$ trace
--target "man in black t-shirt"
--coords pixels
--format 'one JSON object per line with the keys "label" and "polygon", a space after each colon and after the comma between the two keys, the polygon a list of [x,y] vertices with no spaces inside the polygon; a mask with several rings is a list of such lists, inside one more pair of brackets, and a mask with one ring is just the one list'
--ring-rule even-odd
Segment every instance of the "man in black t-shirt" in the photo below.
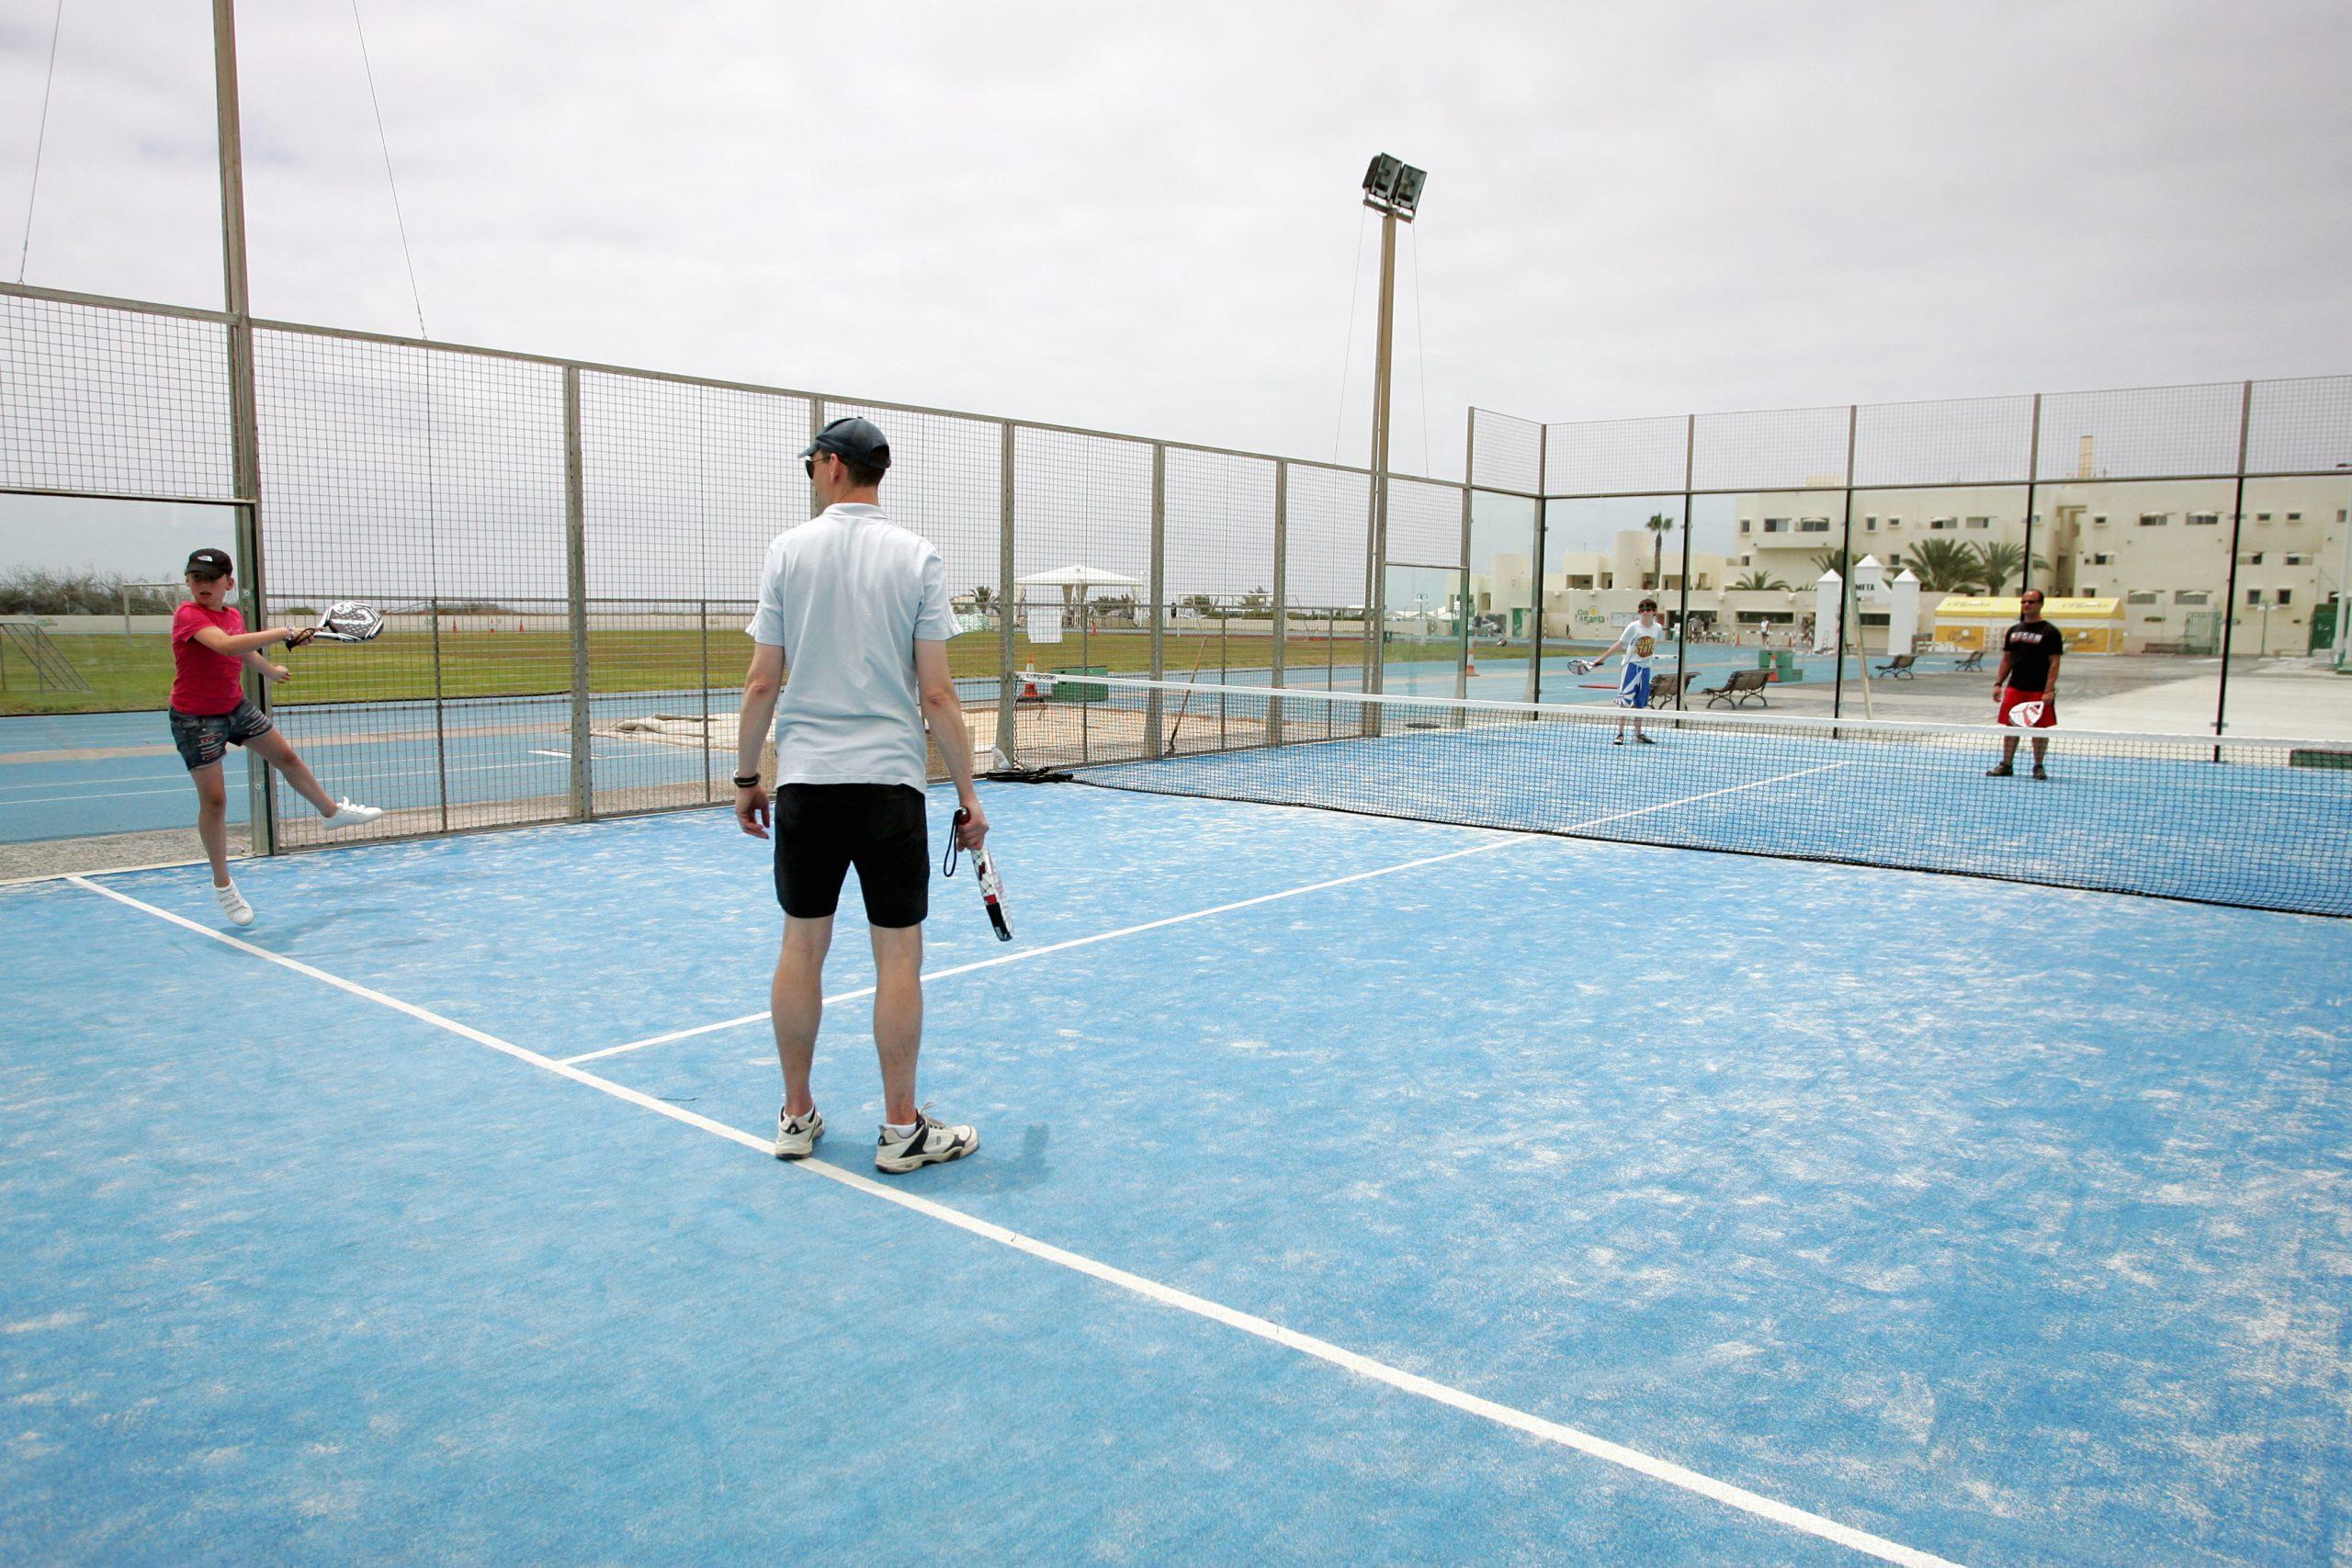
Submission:
{"label": "man in black t-shirt", "polygon": [[[2054,694],[2064,642],[2062,631],[2041,616],[2043,594],[2029,588],[2020,597],[2021,619],[2004,633],[2002,656],[1995,684],[1999,725],[2043,730],[2054,725]],[[2012,777],[2019,736],[2005,735],[2001,761],[1987,773],[1990,777]],[[2033,778],[2046,780],[2047,736],[2037,734],[2033,739]]]}

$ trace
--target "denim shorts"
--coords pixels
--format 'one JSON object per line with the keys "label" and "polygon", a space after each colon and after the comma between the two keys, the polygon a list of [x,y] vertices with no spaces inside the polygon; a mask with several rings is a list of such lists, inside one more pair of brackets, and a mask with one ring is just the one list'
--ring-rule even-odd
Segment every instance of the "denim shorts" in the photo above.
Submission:
{"label": "denim shorts", "polygon": [[229,744],[244,745],[250,740],[275,728],[271,719],[248,699],[225,714],[208,716],[190,715],[175,709],[168,711],[172,739],[187,769],[192,771],[221,761]]}

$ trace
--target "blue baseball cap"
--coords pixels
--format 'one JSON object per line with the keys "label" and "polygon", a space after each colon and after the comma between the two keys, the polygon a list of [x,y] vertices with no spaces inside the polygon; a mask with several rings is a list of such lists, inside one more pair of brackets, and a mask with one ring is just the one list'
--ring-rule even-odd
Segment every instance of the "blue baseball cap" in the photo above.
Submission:
{"label": "blue baseball cap", "polygon": [[892,458],[888,439],[875,424],[863,417],[848,416],[829,422],[800,456],[808,460],[820,452],[830,452],[846,460],[875,470],[888,470]]}

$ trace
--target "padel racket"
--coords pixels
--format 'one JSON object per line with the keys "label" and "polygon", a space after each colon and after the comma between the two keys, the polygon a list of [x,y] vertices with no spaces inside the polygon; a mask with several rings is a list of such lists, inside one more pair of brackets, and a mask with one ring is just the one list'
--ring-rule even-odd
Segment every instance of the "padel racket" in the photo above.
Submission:
{"label": "padel racket", "polygon": [[[1005,942],[1013,939],[1003,901],[1001,882],[989,852],[983,847],[971,852],[977,878],[987,912],[999,940]],[[943,863],[943,876],[953,877],[960,843],[960,831],[969,814],[960,807],[955,811],[949,844]]]}
{"label": "padel racket", "polygon": [[383,629],[384,619],[380,611],[371,604],[346,601],[332,604],[314,630],[315,637],[333,641],[363,642],[373,640]]}

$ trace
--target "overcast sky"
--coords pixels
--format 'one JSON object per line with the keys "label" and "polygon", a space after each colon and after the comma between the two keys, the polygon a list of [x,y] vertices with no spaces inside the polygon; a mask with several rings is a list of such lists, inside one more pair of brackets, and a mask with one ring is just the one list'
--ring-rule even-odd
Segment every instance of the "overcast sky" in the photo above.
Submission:
{"label": "overcast sky", "polygon": [[[1458,475],[1469,402],[1550,420],[2352,371],[2352,8],[2339,0],[1992,4],[1062,5],[362,2],[428,329],[439,338],[1308,456],[1363,459],[1375,238],[1356,193],[1369,154],[1386,149],[1431,171],[1421,220],[1402,247],[1396,465]],[[209,306],[220,300],[208,7],[193,0],[66,0],[27,281]],[[266,315],[403,333],[416,327],[348,0],[244,0],[239,5],[254,310]],[[15,276],[50,38],[51,0],[0,0],[0,233]]]}

